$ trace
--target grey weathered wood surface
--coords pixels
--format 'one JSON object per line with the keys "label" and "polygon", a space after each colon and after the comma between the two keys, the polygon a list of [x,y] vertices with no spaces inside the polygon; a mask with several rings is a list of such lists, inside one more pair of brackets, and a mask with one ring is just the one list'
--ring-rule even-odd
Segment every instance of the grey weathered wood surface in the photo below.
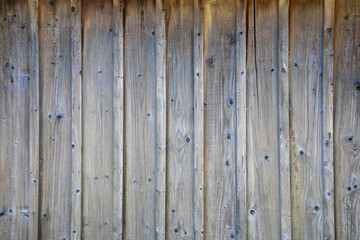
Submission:
{"label": "grey weathered wood surface", "polygon": [[205,239],[234,239],[237,235],[237,226],[236,221],[237,217],[236,204],[236,133],[235,129],[236,123],[235,113],[236,101],[236,22],[236,1],[232,0],[222,1],[223,2],[211,1],[207,1],[203,2],[204,14],[204,73],[205,91],[204,95],[205,111],[204,129],[205,135],[204,144],[205,160],[205,193],[204,210],[205,222],[204,235]]}
{"label": "grey weathered wood surface", "polygon": [[71,55],[70,12],[70,1],[63,4],[56,4],[55,2],[39,1],[39,65],[41,66],[39,74],[40,112],[39,115],[39,168],[39,237],[43,239],[66,238],[70,238],[71,228],[71,156],[72,152],[71,145],[71,123],[72,119],[71,102],[72,98],[71,91],[71,78],[72,72]]}
{"label": "grey weathered wood surface", "polygon": [[322,99],[323,67],[323,51],[322,47],[323,25],[323,5],[322,1],[313,1],[310,3],[304,0],[290,2],[290,31],[289,35],[290,43],[289,66],[290,99],[290,141],[291,173],[292,225],[298,227],[293,227],[293,234],[294,238],[308,239],[324,239],[324,190],[322,134],[323,129],[322,124],[322,113],[323,103]]}
{"label": "grey weathered wood surface", "polygon": [[360,158],[360,80],[360,19],[359,15],[360,9],[360,5],[359,1],[347,1],[336,1],[335,10],[335,38],[334,49],[335,53],[334,66],[334,145],[334,163],[335,181],[334,185],[335,195],[335,214],[336,218],[335,229],[337,239],[360,239],[360,209],[359,200],[360,166],[359,162]]}
{"label": "grey weathered wood surface", "polygon": [[360,4],[358,0],[262,0],[155,0],[67,0],[2,0],[0,6],[0,239],[360,239],[359,183],[360,91]]}

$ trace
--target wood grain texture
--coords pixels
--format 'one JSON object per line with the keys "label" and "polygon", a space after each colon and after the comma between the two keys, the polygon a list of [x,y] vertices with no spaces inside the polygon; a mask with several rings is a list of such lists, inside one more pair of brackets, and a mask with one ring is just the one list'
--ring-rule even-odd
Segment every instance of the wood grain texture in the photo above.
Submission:
{"label": "wood grain texture", "polygon": [[247,27],[246,23],[247,1],[245,0],[237,0],[236,3],[236,74],[236,147],[236,188],[237,198],[236,202],[237,208],[237,227],[238,239],[246,239],[247,233],[247,213],[248,215],[247,206],[247,156],[246,152],[247,122],[246,120],[247,116],[247,93],[246,70],[246,51],[247,41],[246,37]]}
{"label": "wood grain texture", "polygon": [[72,185],[71,194],[71,225],[72,239],[81,239],[81,215],[82,217],[81,208],[82,168],[82,80],[81,76],[82,66],[82,51],[81,46],[82,42],[81,31],[81,0],[73,0],[71,3],[71,60],[72,69],[71,76],[72,97],[71,102],[71,127],[72,141],[71,146],[72,150],[72,154],[71,158],[72,162],[72,170],[71,172],[72,176],[71,181]]}
{"label": "wood grain texture", "polygon": [[335,57],[334,80],[335,93],[334,102],[335,111],[334,126],[335,178],[335,191],[336,239],[360,239],[360,220],[359,173],[360,166],[359,162],[360,158],[360,127],[359,123],[360,115],[360,31],[360,19],[359,15],[360,9],[360,1],[352,0],[336,1],[335,30]]}
{"label": "wood grain texture", "polygon": [[30,87],[30,73],[29,66],[31,62],[28,56],[31,43],[22,39],[28,39],[31,33],[29,24],[27,24],[30,20],[30,15],[25,1],[16,1],[10,2],[0,2],[0,68],[0,166],[0,239],[24,239],[28,238],[29,228],[29,190],[30,186],[29,165],[29,147],[28,143],[29,135],[30,106],[29,101],[31,92]]}
{"label": "wood grain texture", "polygon": [[194,208],[193,212],[194,216],[194,240],[200,240],[204,239],[204,93],[203,48],[203,9],[202,0],[194,0],[193,19],[193,58],[194,64],[193,68],[194,90],[194,167],[194,182],[193,189],[194,193],[193,198],[194,204]]}
{"label": "wood grain texture", "polygon": [[279,43],[278,67],[279,89],[279,138],[280,178],[280,195],[281,207],[280,212],[281,216],[281,239],[292,239],[291,228],[291,196],[290,173],[290,151],[289,128],[289,77],[288,73],[289,65],[289,0],[279,0],[279,14],[278,18],[279,28]]}
{"label": "wood grain texture", "polygon": [[[157,118],[162,116],[160,111],[164,111],[163,106],[159,105],[157,92],[161,92],[157,85],[161,85],[160,80],[157,80],[157,51],[157,38],[156,7],[154,1],[127,1],[125,5],[124,51],[125,57],[124,61],[125,79],[125,125],[124,137],[125,171],[124,183],[125,185],[124,206],[126,206],[124,220],[124,239],[155,239],[157,235],[157,228],[156,224],[158,207],[163,207],[156,205],[157,195],[166,189],[157,189],[160,178],[157,178],[157,167],[163,167],[156,162],[163,160],[159,158],[160,151],[165,151],[165,145],[158,145],[157,128],[162,120]],[[158,229],[162,232],[166,229]]]}
{"label": "wood grain texture", "polygon": [[267,1],[250,1],[248,7],[249,19],[248,42],[247,65],[247,78],[248,82],[247,95],[248,99],[247,105],[248,109],[247,122],[247,151],[248,165],[247,169],[248,221],[248,239],[280,239],[280,227],[279,164],[279,145],[278,138],[279,122],[277,110],[278,98],[278,54],[277,50],[278,44],[277,7],[277,2],[273,0]]}
{"label": "wood grain texture", "polygon": [[113,189],[113,202],[114,206],[113,223],[113,239],[122,239],[123,202],[123,174],[124,160],[123,156],[124,142],[123,143],[124,130],[124,68],[123,64],[124,48],[123,10],[124,4],[124,0],[113,0],[113,39],[114,69],[114,104],[114,145],[113,149],[114,153],[114,166]]}
{"label": "wood grain texture", "polygon": [[235,16],[236,2],[232,0],[226,1],[213,1],[204,1],[204,60],[205,64],[204,68],[205,94],[205,139],[204,143],[205,159],[205,225],[204,230],[205,238],[210,239],[235,239],[237,234],[236,188],[236,154],[235,150],[236,136],[236,111],[235,107],[236,103],[236,39]]}
{"label": "wood grain texture", "polygon": [[113,178],[115,177],[114,160],[114,71],[113,41],[112,1],[94,1],[88,0],[82,2],[83,47],[83,112],[83,138],[83,147],[82,206],[82,222],[83,226],[82,235],[83,239],[112,239],[117,230],[117,226],[113,226],[114,220],[114,203],[114,194],[119,194],[114,192],[114,183]]}
{"label": "wood grain texture", "polygon": [[168,84],[167,113],[167,158],[168,164],[167,193],[167,210],[166,208],[168,222],[167,235],[170,239],[194,238],[194,221],[193,214],[195,209],[193,204],[194,196],[193,188],[194,170],[194,94],[193,35],[193,1],[186,1],[170,0],[166,2],[167,20],[167,67]]}
{"label": "wood grain texture", "polygon": [[358,0],[144,0],[2,0],[0,7],[0,239],[302,239],[360,239],[359,180],[359,110],[360,82],[359,48],[360,5]]}
{"label": "wood grain texture", "polygon": [[294,238],[307,239],[324,239],[324,210],[323,167],[322,120],[322,109],[323,53],[322,47],[323,25],[323,1],[313,1],[310,3],[307,1],[297,0],[290,3],[290,43],[289,70],[290,92],[290,101],[291,173],[292,221],[292,233]]}
{"label": "wood grain texture", "polygon": [[29,136],[29,153],[30,175],[29,183],[30,181],[29,225],[29,239],[38,239],[39,198],[39,160],[39,111],[40,106],[39,103],[39,48],[38,7],[38,0],[28,0],[28,4],[30,15],[30,20],[29,24],[30,32],[30,38],[31,46],[29,46],[29,65],[30,73],[29,71],[30,83],[30,97],[29,101],[30,105]]}
{"label": "wood grain texture", "polygon": [[155,215],[156,237],[157,240],[165,240],[166,222],[166,171],[167,167],[166,162],[166,150],[167,152],[166,143],[166,132],[167,126],[166,117],[167,109],[166,105],[167,81],[166,68],[167,64],[166,49],[166,34],[165,27],[166,29],[165,7],[164,0],[156,0],[156,21],[155,19],[156,25],[156,76],[156,152],[155,181],[155,190],[156,194],[155,201]]}
{"label": "wood grain texture", "polygon": [[323,135],[322,135],[323,152],[324,196],[324,209],[325,220],[324,236],[326,240],[335,239],[335,227],[334,194],[334,129],[333,121],[334,123],[333,99],[334,95],[333,90],[334,86],[333,82],[334,78],[334,26],[335,0],[324,0],[324,19],[323,36],[324,40],[323,59],[323,84],[322,88],[323,100]]}
{"label": "wood grain texture", "polygon": [[40,141],[40,180],[39,178],[40,189],[39,198],[40,196],[39,237],[42,239],[59,239],[70,238],[71,227],[71,192],[69,186],[71,186],[71,100],[71,46],[70,41],[71,37],[70,30],[70,2],[60,4],[54,1],[39,1],[39,21],[40,75],[39,87],[40,91],[40,133],[39,137]]}

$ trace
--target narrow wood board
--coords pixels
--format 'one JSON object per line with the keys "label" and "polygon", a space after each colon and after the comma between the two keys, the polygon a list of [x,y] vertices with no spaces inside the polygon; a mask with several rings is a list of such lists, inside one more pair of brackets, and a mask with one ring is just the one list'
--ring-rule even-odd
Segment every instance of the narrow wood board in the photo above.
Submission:
{"label": "narrow wood board", "polygon": [[82,138],[83,142],[82,185],[82,222],[83,226],[82,235],[83,239],[113,239],[113,234],[114,213],[114,193],[114,183],[113,179],[115,175],[114,162],[114,87],[113,28],[112,15],[112,0],[100,1],[82,0],[83,54],[83,82],[82,87],[83,91],[82,115],[83,131]]}
{"label": "narrow wood board", "polygon": [[194,239],[199,240],[204,239],[204,94],[203,47],[203,9],[202,0],[194,0],[193,11],[193,58],[194,64],[193,68],[194,90],[194,164],[194,184],[193,188],[194,194],[193,196],[194,200]]}
{"label": "narrow wood board", "polygon": [[71,75],[72,98],[71,103],[71,127],[72,141],[71,145],[72,151],[72,172],[71,207],[71,229],[72,239],[81,239],[81,234],[82,228],[81,220],[82,212],[81,214],[82,186],[82,77],[82,51],[81,22],[81,0],[72,0],[71,3],[71,67],[72,70]]}
{"label": "narrow wood board", "polygon": [[193,1],[186,2],[174,0],[168,0],[166,3],[166,9],[167,17],[166,21],[167,37],[167,74],[168,78],[167,111],[167,158],[168,164],[167,193],[167,210],[166,208],[168,222],[167,235],[170,239],[181,239],[187,237],[194,238],[194,220],[193,216],[194,212],[193,196],[194,172],[194,106],[193,41]]}
{"label": "narrow wood board", "polygon": [[164,189],[156,189],[157,167],[158,153],[157,148],[162,147],[164,152],[165,146],[157,146],[157,121],[159,116],[157,106],[157,61],[156,44],[157,40],[156,23],[156,7],[154,1],[127,1],[125,5],[124,50],[125,92],[124,155],[125,159],[124,172],[124,205],[126,208],[124,214],[123,239],[155,239],[157,235],[156,232],[156,212],[157,208],[156,203],[156,194]]}
{"label": "narrow wood board", "polygon": [[204,74],[205,94],[204,98],[205,110],[205,124],[204,128],[205,136],[204,146],[205,156],[205,207],[205,218],[204,237],[208,239],[231,239],[236,238],[237,233],[236,186],[236,117],[236,29],[235,25],[236,21],[236,1],[232,0],[226,1],[204,1],[203,6],[204,10],[203,14],[204,22]]}
{"label": "narrow wood board", "polygon": [[326,240],[335,239],[335,224],[334,181],[334,109],[333,105],[334,91],[334,28],[335,0],[324,0],[324,19],[323,36],[324,40],[323,59],[323,84],[322,88],[323,100],[323,139],[322,143],[323,145],[324,191],[324,209],[325,221],[324,236]]}
{"label": "narrow wood board", "polygon": [[360,239],[360,202],[359,192],[360,176],[359,172],[360,166],[359,162],[360,158],[359,146],[360,140],[360,127],[359,123],[360,115],[360,31],[360,20],[359,15],[360,9],[360,5],[359,1],[353,0],[346,0],[342,1],[336,1],[335,30],[335,51],[334,84],[335,89],[334,106],[334,126],[335,194],[336,239]]}
{"label": "narrow wood board", "polygon": [[322,123],[323,125],[322,110],[323,52],[322,48],[323,34],[323,5],[322,1],[313,1],[310,3],[304,0],[298,0],[290,2],[290,45],[289,68],[290,94],[290,115],[291,181],[292,213],[292,233],[294,237],[304,239],[324,239],[324,207],[323,164]]}
{"label": "narrow wood board", "polygon": [[289,62],[289,0],[279,0],[279,14],[278,18],[279,30],[278,68],[279,88],[279,132],[279,144],[280,172],[280,181],[281,223],[281,239],[292,239],[291,222],[291,193],[290,168],[291,170],[290,161],[290,149],[289,116]]}
{"label": "narrow wood board", "polygon": [[29,24],[30,16],[26,1],[13,2],[5,1],[0,4],[0,97],[0,197],[0,239],[27,239],[29,232],[29,206],[30,180],[29,150],[29,146],[28,142],[30,134],[29,126],[30,114],[30,73],[29,66],[31,62],[29,58],[29,51],[31,44],[28,40],[31,33]]}
{"label": "narrow wood board", "polygon": [[43,239],[59,239],[70,238],[71,212],[71,194],[70,190],[71,182],[71,108],[71,65],[70,2],[59,4],[54,1],[39,1],[39,24],[40,72],[40,138],[40,177],[39,181],[40,187],[40,196],[39,237]]}
{"label": "narrow wood board", "polygon": [[278,90],[278,21],[277,1],[273,0],[265,1],[249,1],[248,6],[248,25],[247,80],[248,80],[247,95],[247,160],[247,186],[248,208],[248,239],[280,239],[280,219],[279,148],[279,143]]}

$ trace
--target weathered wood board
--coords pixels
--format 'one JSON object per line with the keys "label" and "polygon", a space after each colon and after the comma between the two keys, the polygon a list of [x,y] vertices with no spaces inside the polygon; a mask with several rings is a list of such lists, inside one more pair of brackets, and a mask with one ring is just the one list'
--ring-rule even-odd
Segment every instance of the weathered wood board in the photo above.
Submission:
{"label": "weathered wood board", "polygon": [[175,0],[2,0],[0,6],[0,239],[319,239],[360,239],[359,183],[360,89],[360,4],[358,0],[191,0],[187,1]]}

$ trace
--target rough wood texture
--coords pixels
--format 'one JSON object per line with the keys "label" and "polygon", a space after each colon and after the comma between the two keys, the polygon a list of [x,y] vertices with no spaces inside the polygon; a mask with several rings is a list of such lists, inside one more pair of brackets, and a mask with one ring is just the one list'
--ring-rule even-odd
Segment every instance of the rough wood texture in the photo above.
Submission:
{"label": "rough wood texture", "polygon": [[334,197],[334,146],[333,113],[334,115],[333,106],[333,96],[334,54],[334,26],[335,0],[324,0],[324,21],[323,36],[324,40],[323,59],[323,84],[322,88],[323,100],[323,131],[322,135],[323,155],[324,193],[324,211],[325,219],[324,238],[330,240],[335,238],[335,224]]}
{"label": "rough wood texture", "polygon": [[167,130],[166,115],[167,111],[166,104],[167,81],[166,68],[166,33],[165,31],[166,25],[164,0],[156,0],[156,42],[156,86],[156,156],[155,177],[156,175],[155,190],[156,194],[155,201],[156,208],[155,209],[155,214],[156,240],[165,240],[166,234],[165,235],[166,227],[166,166],[166,128]]}
{"label": "rough wood texture", "polygon": [[204,11],[204,79],[206,87],[205,100],[205,139],[204,143],[205,157],[205,226],[204,230],[205,238],[210,239],[230,239],[236,238],[237,233],[236,188],[236,154],[235,150],[236,136],[236,80],[236,32],[235,23],[236,19],[235,15],[236,3],[234,0],[226,1],[206,1],[203,3]]}
{"label": "rough wood texture", "polygon": [[247,233],[247,173],[246,138],[247,138],[246,120],[247,114],[247,101],[246,64],[246,48],[247,44],[246,33],[247,30],[246,21],[247,0],[237,0],[236,3],[236,58],[236,137],[236,180],[236,186],[235,184],[237,195],[236,205],[237,211],[237,229],[238,239],[246,239]]}
{"label": "rough wood texture", "polygon": [[278,48],[277,5],[275,0],[268,0],[266,1],[250,1],[248,8],[249,17],[247,71],[248,83],[247,98],[248,96],[247,139],[248,179],[247,183],[248,205],[248,238],[253,239],[280,239],[280,200],[279,171],[278,112],[277,106],[278,104],[278,57],[277,46]]}
{"label": "rough wood texture", "polygon": [[40,200],[39,205],[39,237],[43,239],[66,238],[70,238],[71,201],[71,194],[70,190],[71,184],[71,144],[72,140],[71,133],[71,77],[72,67],[71,63],[70,2],[59,4],[50,1],[39,1],[39,21],[40,75],[40,136],[40,179],[39,177],[40,191],[39,196]]}
{"label": "rough wood texture", "polygon": [[168,49],[167,53],[168,63],[167,74],[168,78],[167,121],[167,147],[168,173],[169,175],[167,183],[167,217],[168,221],[167,235],[171,239],[181,239],[187,237],[194,238],[195,234],[193,230],[194,223],[193,214],[195,210],[193,204],[194,192],[193,190],[194,168],[194,98],[193,51],[193,1],[186,1],[170,0],[166,2],[167,20],[167,35]]}
{"label": "rough wood texture", "polygon": [[359,123],[360,115],[360,31],[360,5],[359,1],[343,0],[345,1],[336,1],[335,30],[335,52],[334,89],[335,93],[334,104],[335,109],[334,128],[335,177],[335,191],[336,239],[360,239],[360,199],[359,195],[360,183],[360,150],[360,127]]}
{"label": "rough wood texture", "polygon": [[71,127],[72,141],[71,145],[72,151],[72,173],[71,206],[71,223],[72,239],[81,239],[81,218],[82,214],[81,210],[82,168],[82,97],[82,84],[81,80],[82,60],[82,52],[81,45],[82,41],[81,34],[81,0],[73,0],[71,3],[71,60],[72,67],[71,84],[72,89],[71,116]]}
{"label": "rough wood texture", "polygon": [[113,149],[114,153],[113,190],[113,207],[114,211],[113,216],[113,239],[122,239],[123,201],[123,169],[124,163],[123,152],[124,144],[123,140],[124,128],[123,130],[124,122],[124,70],[123,61],[124,51],[123,46],[124,40],[123,36],[124,32],[123,26],[123,8],[124,4],[123,0],[113,0],[113,34],[114,40],[113,44],[114,58],[114,92],[113,90],[114,97],[113,102],[114,100],[114,123],[113,127],[114,131],[114,145]]}
{"label": "rough wood texture", "polygon": [[157,46],[157,35],[162,33],[156,33],[156,15],[157,11],[154,1],[127,1],[125,5],[125,35],[124,39],[125,47],[125,89],[125,130],[124,134],[125,152],[125,193],[124,198],[126,209],[124,209],[124,239],[156,239],[156,227],[157,194],[165,189],[157,189],[157,161],[161,161],[158,157],[158,153],[165,150],[165,145],[157,145],[157,129],[159,118],[162,114],[157,112],[165,109],[157,109],[157,101],[159,96],[157,94],[157,54],[156,50]]}
{"label": "rough wood texture", "polygon": [[0,14],[1,18],[0,25],[0,113],[0,182],[0,239],[26,239],[28,235],[29,224],[29,169],[29,131],[30,109],[29,100],[32,92],[30,88],[30,75],[29,66],[32,62],[28,56],[31,45],[29,41],[24,42],[23,39],[28,39],[31,35],[30,25],[23,23],[30,21],[30,15],[25,1],[20,1],[16,2],[0,2]]}
{"label": "rough wood texture", "polygon": [[194,0],[193,18],[193,49],[193,56],[194,66],[193,70],[194,88],[194,167],[194,182],[193,189],[194,193],[193,197],[194,204],[194,208],[193,212],[194,216],[194,240],[200,240],[204,239],[204,143],[204,90],[203,57],[203,17],[202,0]]}
{"label": "rough wood texture", "polygon": [[111,239],[116,228],[113,224],[114,222],[114,205],[119,203],[113,202],[115,192],[113,180],[115,171],[114,166],[114,95],[114,72],[112,7],[112,1],[108,0],[104,1],[83,0],[82,5],[83,45],[83,116],[83,143],[82,212],[82,220],[83,228],[82,235],[84,239],[92,238],[95,239]]}
{"label": "rough wood texture", "polygon": [[359,123],[360,70],[359,47],[360,5],[358,0],[128,0],[2,0],[0,7],[0,239],[209,239],[360,239],[359,176]]}
{"label": "rough wood texture", "polygon": [[310,3],[305,0],[291,1],[290,8],[290,45],[289,68],[290,94],[290,105],[291,169],[292,227],[294,238],[307,239],[324,239],[324,202],[322,125],[322,105],[323,51],[322,47],[323,35],[323,21],[322,17],[323,5],[322,1],[313,1]]}
{"label": "rough wood texture", "polygon": [[281,239],[285,240],[292,238],[291,229],[291,197],[290,174],[290,153],[289,130],[289,77],[288,73],[289,65],[289,21],[289,0],[279,0],[279,37],[278,69],[277,74],[278,74],[279,94],[279,149],[280,177],[280,195],[281,207],[280,211],[281,223]]}
{"label": "rough wood texture", "polygon": [[31,46],[29,46],[29,61],[30,93],[30,118],[29,129],[30,133],[29,140],[29,153],[30,175],[30,192],[29,215],[29,239],[38,239],[39,198],[39,183],[38,185],[39,177],[39,39],[38,16],[38,0],[28,0],[28,4],[30,15],[30,21],[29,23]]}

